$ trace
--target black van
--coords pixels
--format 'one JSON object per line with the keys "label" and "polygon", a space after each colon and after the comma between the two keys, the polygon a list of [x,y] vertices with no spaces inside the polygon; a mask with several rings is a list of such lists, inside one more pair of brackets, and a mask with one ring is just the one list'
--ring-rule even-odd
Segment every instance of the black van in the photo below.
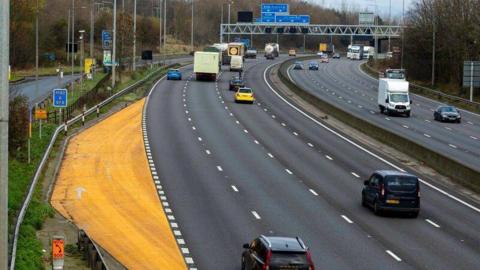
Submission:
{"label": "black van", "polygon": [[418,216],[420,209],[420,190],[419,181],[417,177],[411,174],[397,171],[383,170],[375,171],[369,179],[364,181],[364,187],[362,191],[362,205],[368,207],[372,207],[374,211],[377,215],[384,211],[406,212],[410,213],[414,217]]}

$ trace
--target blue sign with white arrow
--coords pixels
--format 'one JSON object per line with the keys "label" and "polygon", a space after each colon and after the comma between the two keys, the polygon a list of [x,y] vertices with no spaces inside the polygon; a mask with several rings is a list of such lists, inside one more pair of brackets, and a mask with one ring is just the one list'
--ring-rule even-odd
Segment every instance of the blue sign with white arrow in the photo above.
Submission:
{"label": "blue sign with white arrow", "polygon": [[106,30],[102,30],[102,45],[103,49],[111,49],[112,41],[112,35],[110,31]]}
{"label": "blue sign with white arrow", "polygon": [[67,89],[54,89],[53,92],[53,106],[55,107],[62,108],[67,107],[68,103],[68,94]]}

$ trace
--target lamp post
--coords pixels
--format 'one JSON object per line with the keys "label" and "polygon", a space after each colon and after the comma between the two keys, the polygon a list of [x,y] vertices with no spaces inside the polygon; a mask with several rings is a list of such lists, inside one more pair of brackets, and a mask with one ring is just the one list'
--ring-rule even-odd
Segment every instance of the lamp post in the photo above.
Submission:
{"label": "lamp post", "polygon": [[81,72],[80,73],[80,92],[84,91],[83,90],[83,80],[84,70],[83,66],[84,62],[84,36],[85,30],[79,30],[80,35],[79,39],[80,39],[81,52],[80,61]]}
{"label": "lamp post", "polygon": [[116,22],[117,4],[117,0],[113,0],[113,10],[114,15],[113,20],[113,42],[112,51],[113,49],[112,56],[112,90],[115,86],[115,79],[116,59]]}
{"label": "lamp post", "polygon": [[95,0],[91,0],[90,13],[90,45],[90,58],[94,58],[94,10]]}
{"label": "lamp post", "polygon": [[405,1],[403,0],[402,7],[402,40],[401,57],[401,69],[405,68],[404,67],[404,54],[405,36]]}
{"label": "lamp post", "polygon": [[192,11],[191,16],[191,51],[194,51],[194,0],[191,0],[191,13]]}
{"label": "lamp post", "polygon": [[[231,20],[231,2],[229,2],[228,5],[228,23],[230,26]],[[230,42],[230,30],[228,33],[228,42]]]}
{"label": "lamp post", "polygon": [[134,15],[133,32],[133,51],[132,66],[132,70],[135,71],[136,69],[136,29],[137,11],[137,0],[134,0]]}
{"label": "lamp post", "polygon": [[[75,0],[72,0],[72,28],[71,35],[72,51],[74,51],[75,35]],[[71,68],[72,80],[74,76],[74,65],[75,53],[72,53],[71,60]],[[72,81],[71,88],[72,86],[71,92],[72,90],[72,96],[74,96],[75,81]]]}

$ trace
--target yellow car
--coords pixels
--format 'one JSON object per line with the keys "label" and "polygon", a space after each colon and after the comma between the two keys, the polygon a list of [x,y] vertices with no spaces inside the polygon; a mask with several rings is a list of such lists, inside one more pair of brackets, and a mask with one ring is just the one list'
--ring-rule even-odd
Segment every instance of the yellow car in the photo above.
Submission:
{"label": "yellow car", "polygon": [[253,104],[255,100],[254,95],[254,94],[251,88],[239,88],[239,89],[235,94],[235,101],[236,103],[245,102],[251,103]]}

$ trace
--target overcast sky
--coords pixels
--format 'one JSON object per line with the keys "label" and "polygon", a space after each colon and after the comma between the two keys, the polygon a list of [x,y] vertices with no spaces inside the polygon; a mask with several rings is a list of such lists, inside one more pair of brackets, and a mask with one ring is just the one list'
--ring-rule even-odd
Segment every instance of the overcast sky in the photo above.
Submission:
{"label": "overcast sky", "polygon": [[[338,9],[342,8],[342,3],[344,3],[350,8],[354,7],[354,8],[362,10],[368,9],[370,11],[375,12],[375,2],[380,15],[388,16],[389,12],[390,2],[391,4],[392,12],[392,16],[401,16],[402,10],[403,0],[311,0],[308,2],[314,2],[321,5],[325,5],[326,7]],[[415,2],[417,0],[405,0],[405,10],[407,10],[411,3]]]}

